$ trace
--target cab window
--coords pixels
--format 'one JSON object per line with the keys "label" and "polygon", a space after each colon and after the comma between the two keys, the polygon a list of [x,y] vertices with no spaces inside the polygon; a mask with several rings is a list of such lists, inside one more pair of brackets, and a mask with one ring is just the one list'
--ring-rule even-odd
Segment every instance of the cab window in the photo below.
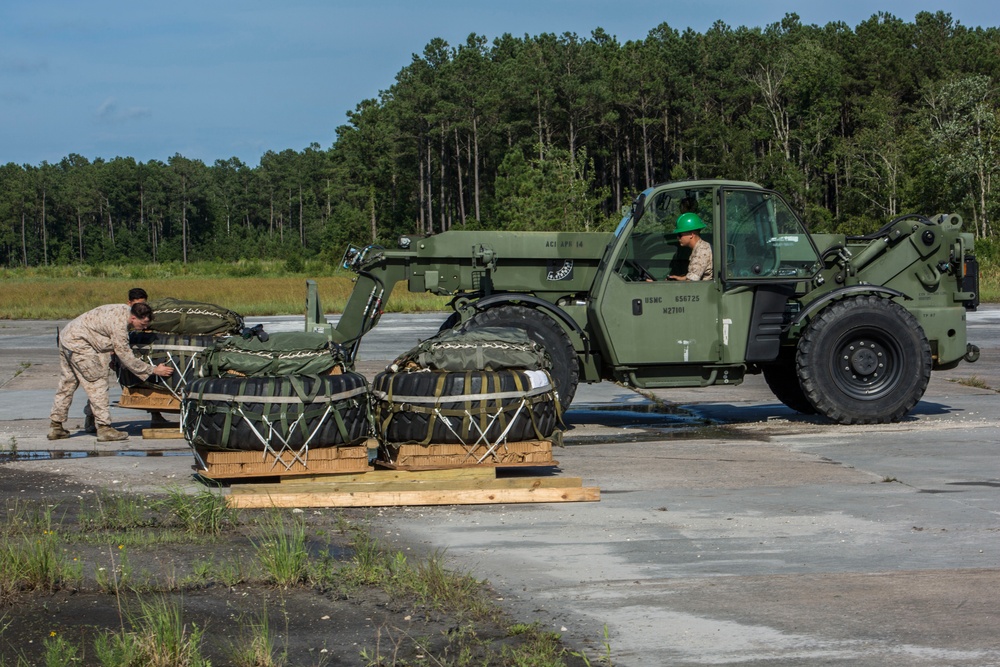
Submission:
{"label": "cab window", "polygon": [[812,277],[819,269],[819,258],[816,250],[798,218],[781,198],[771,192],[751,190],[728,190],[724,193],[722,210],[725,222],[725,275],[729,280],[758,279],[795,279]]}
{"label": "cab window", "polygon": [[698,214],[707,226],[700,236],[711,243],[714,226],[712,188],[688,188],[684,189],[666,189],[653,193],[646,201],[643,215],[632,229],[624,250],[615,268],[626,280],[639,281],[651,280],[656,281],[664,280],[671,274],[686,273],[688,250],[680,252],[674,231],[678,217],[684,213],[693,212]]}

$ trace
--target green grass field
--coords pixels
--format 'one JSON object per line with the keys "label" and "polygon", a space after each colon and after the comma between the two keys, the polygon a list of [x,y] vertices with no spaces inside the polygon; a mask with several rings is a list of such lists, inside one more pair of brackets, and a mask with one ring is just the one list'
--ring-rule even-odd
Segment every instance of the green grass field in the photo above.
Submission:
{"label": "green grass field", "polygon": [[[352,274],[341,272],[323,276],[284,273],[280,268],[261,264],[248,275],[231,275],[221,271],[219,265],[188,266],[184,273],[173,274],[157,271],[128,271],[114,266],[100,271],[87,267],[63,267],[47,270],[0,270],[0,319],[70,319],[101,304],[125,302],[129,288],[143,287],[152,299],[166,297],[217,304],[246,316],[305,314],[306,279],[317,280],[322,308],[327,313],[342,312],[353,286]],[[412,312],[445,310],[448,299],[424,293],[410,293],[403,284],[397,286],[385,308],[386,312]]]}
{"label": "green grass field", "polygon": [[[0,269],[0,319],[70,319],[94,307],[108,303],[125,302],[128,290],[133,287],[143,287],[152,299],[167,297],[217,304],[246,316],[303,314],[305,310],[306,279],[314,279],[318,283],[321,306],[326,313],[342,312],[353,286],[352,274],[319,265],[306,267],[306,272],[293,274],[285,271],[283,262],[251,262],[226,265],[215,263],[181,265],[117,266],[90,267],[78,266],[23,269]],[[386,312],[444,311],[449,299],[425,293],[409,293],[404,284],[399,284],[384,307]],[[985,264],[980,271],[981,302],[988,303],[1000,302],[1000,268]]]}

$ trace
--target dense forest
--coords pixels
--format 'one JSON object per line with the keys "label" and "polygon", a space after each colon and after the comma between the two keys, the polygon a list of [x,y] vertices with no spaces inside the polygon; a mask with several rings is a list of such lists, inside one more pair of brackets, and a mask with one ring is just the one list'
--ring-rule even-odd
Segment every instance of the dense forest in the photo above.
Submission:
{"label": "dense forest", "polygon": [[731,27],[720,21],[703,34],[659,24],[642,40],[622,43],[599,28],[587,39],[574,34],[487,38],[473,34],[458,47],[434,38],[377,98],[361,101],[337,130],[334,145],[266,153],[255,167],[231,157],[209,165],[176,154],[165,162],[69,155],[56,164],[0,166],[0,265],[8,267],[115,261],[172,261],[339,257],[346,242],[392,241],[399,233],[434,233],[452,228],[545,229],[607,229],[636,194],[651,184],[669,180],[718,177],[754,181],[783,192],[814,230],[868,232],[901,213],[959,212],[980,239],[994,237],[1000,204],[994,178],[1000,174],[1000,96],[994,76],[1000,69],[1000,29],[962,26],[945,12],[922,13],[911,23],[881,12],[853,28],[841,22],[804,26],[794,13],[764,28]]}

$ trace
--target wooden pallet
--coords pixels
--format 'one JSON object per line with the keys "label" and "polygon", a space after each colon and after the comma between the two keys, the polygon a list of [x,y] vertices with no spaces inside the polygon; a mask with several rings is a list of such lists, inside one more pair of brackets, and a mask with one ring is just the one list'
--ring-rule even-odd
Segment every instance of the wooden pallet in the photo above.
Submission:
{"label": "wooden pallet", "polygon": [[[213,451],[196,448],[197,456],[193,467],[200,476],[216,480],[240,478],[355,473],[373,471],[368,460],[368,447],[364,444],[356,446],[327,447],[310,449],[296,460],[291,452],[285,451],[277,458],[273,453],[257,451]],[[199,466],[199,458],[205,465],[204,469]]]}
{"label": "wooden pallet", "polygon": [[133,388],[123,387],[118,405],[123,408],[147,410],[161,412],[180,412],[180,400],[167,391],[162,389],[142,387]]}
{"label": "wooden pallet", "polygon": [[462,467],[553,467],[559,465],[552,457],[552,442],[548,440],[509,442],[492,447],[488,445],[481,445],[470,447],[458,444],[431,444],[427,445],[407,444],[385,444],[380,447],[376,466],[399,470],[429,470]]}
{"label": "wooden pallet", "polygon": [[292,479],[283,479],[278,484],[258,484],[234,486],[227,497],[227,505],[238,508],[303,507],[362,507],[581,502],[600,501],[600,489],[596,487],[583,487],[581,478],[537,477],[516,477],[496,478],[496,468],[481,467],[430,471],[378,470],[361,474]]}

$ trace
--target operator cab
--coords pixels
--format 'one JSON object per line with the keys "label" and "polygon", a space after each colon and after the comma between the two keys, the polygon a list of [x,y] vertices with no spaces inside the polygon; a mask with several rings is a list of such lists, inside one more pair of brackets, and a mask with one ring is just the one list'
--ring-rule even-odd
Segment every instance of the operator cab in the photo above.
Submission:
{"label": "operator cab", "polygon": [[[644,191],[616,231],[593,306],[601,323],[601,334],[613,366],[627,369],[624,379],[640,386],[684,386],[741,381],[746,362],[773,361],[779,353],[782,326],[789,318],[790,301],[800,283],[811,280],[821,268],[820,258],[809,234],[779,195],[748,182],[691,181],[664,184]],[[668,277],[686,274],[690,250],[678,246],[677,219],[685,213],[695,213],[706,226],[699,235],[712,246],[714,278],[700,281],[671,281]]]}

